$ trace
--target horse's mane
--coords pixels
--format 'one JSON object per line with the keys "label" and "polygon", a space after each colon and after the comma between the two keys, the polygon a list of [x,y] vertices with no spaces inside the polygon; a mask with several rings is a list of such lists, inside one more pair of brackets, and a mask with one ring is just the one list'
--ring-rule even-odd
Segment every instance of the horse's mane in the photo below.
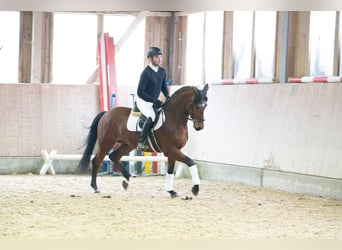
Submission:
{"label": "horse's mane", "polygon": [[193,91],[195,92],[197,88],[193,86],[185,86],[183,87],[182,87],[178,89],[173,93],[171,97],[176,98],[184,92]]}

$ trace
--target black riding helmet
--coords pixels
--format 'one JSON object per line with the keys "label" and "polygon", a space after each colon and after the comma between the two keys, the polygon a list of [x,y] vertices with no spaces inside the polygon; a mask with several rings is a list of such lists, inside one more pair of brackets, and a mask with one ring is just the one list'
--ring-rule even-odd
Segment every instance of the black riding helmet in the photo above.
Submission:
{"label": "black riding helmet", "polygon": [[148,47],[147,54],[147,58],[153,57],[154,56],[158,56],[156,55],[160,56],[162,55],[162,51],[157,47],[150,47],[149,49]]}

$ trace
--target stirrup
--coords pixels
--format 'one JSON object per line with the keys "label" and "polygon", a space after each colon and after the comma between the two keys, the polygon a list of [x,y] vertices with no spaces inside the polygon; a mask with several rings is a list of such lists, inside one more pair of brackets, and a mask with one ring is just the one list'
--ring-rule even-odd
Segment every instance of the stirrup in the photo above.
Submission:
{"label": "stirrup", "polygon": [[144,142],[138,142],[136,149],[139,150],[143,151],[146,150],[147,146],[146,148],[146,141]]}

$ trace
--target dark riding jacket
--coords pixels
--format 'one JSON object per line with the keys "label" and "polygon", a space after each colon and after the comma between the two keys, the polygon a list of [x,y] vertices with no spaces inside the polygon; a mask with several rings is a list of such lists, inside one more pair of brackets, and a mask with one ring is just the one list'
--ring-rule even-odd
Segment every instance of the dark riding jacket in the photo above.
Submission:
{"label": "dark riding jacket", "polygon": [[169,94],[167,87],[166,80],[166,74],[165,69],[159,66],[157,72],[156,72],[149,66],[147,66],[143,71],[141,74],[139,82],[138,87],[137,93],[139,97],[148,102],[150,102],[154,103],[158,98],[161,92],[166,96],[170,95]]}

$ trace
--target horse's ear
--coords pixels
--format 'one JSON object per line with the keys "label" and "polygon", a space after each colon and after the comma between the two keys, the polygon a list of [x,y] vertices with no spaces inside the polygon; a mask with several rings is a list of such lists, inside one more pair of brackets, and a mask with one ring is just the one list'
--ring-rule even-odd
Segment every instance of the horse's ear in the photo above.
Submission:
{"label": "horse's ear", "polygon": [[209,84],[208,83],[204,86],[203,90],[205,93],[206,94],[209,88]]}

